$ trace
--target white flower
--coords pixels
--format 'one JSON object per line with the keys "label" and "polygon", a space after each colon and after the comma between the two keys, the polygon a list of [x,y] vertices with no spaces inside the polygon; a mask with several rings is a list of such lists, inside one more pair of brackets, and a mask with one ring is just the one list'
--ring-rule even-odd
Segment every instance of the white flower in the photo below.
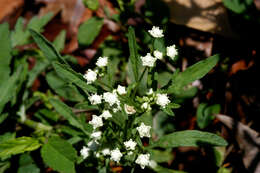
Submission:
{"label": "white flower", "polygon": [[88,123],[92,125],[95,130],[97,128],[103,126],[103,123],[102,118],[96,115],[93,115],[92,118],[92,120]]}
{"label": "white flower", "polygon": [[149,103],[148,102],[144,102],[141,106],[142,109],[147,110],[151,110],[151,107]]}
{"label": "white flower", "polygon": [[94,138],[95,141],[101,139],[102,132],[101,131],[97,131],[97,132],[92,133],[90,137],[93,138]]}
{"label": "white flower", "polygon": [[157,167],[157,163],[153,160],[150,160],[149,166],[154,169]]}
{"label": "white flower", "polygon": [[116,161],[114,162],[119,162],[121,158],[123,155],[117,147],[116,149],[112,150],[111,153],[111,160]]}
{"label": "white flower", "polygon": [[166,105],[170,103],[170,101],[167,95],[168,94],[157,94],[156,97],[156,104],[157,104],[163,107],[164,109]]}
{"label": "white flower", "polygon": [[138,131],[141,138],[146,137],[150,137],[150,132],[151,126],[147,126],[142,122],[140,126],[138,127],[137,128]]}
{"label": "white flower", "polygon": [[145,166],[149,166],[150,162],[150,154],[140,154],[136,160],[135,163],[139,164],[143,170],[145,167]]}
{"label": "white flower", "polygon": [[137,143],[132,140],[131,138],[129,141],[124,142],[124,144],[126,148],[126,150],[135,150],[135,148],[137,144]]}
{"label": "white flower", "polygon": [[118,85],[117,91],[119,95],[123,95],[127,93],[126,90],[126,88],[124,86]]}
{"label": "white flower", "polygon": [[156,62],[157,58],[155,58],[149,53],[147,53],[147,55],[143,57],[142,56],[140,57],[142,61],[142,65],[144,66],[153,67],[155,62]]}
{"label": "white flower", "polygon": [[103,67],[107,66],[108,61],[108,57],[99,57],[96,63],[97,66],[99,67]]}
{"label": "white flower", "polygon": [[106,110],[104,111],[103,112],[100,116],[104,118],[105,119],[107,119],[113,116],[112,115],[108,110]]}
{"label": "white flower", "polygon": [[105,102],[109,103],[110,107],[111,106],[115,104],[119,104],[120,102],[118,99],[118,97],[116,93],[106,92],[103,94],[103,97],[105,101]]}
{"label": "white flower", "polygon": [[124,108],[126,113],[131,115],[132,114],[136,113],[136,111],[133,106],[132,106],[125,104],[124,103]]}
{"label": "white flower", "polygon": [[153,89],[151,87],[148,92],[145,94],[149,95],[152,95],[153,93]]}
{"label": "white flower", "polygon": [[97,158],[101,157],[100,156],[100,153],[98,152],[96,152],[94,153]]}
{"label": "white flower", "polygon": [[101,151],[104,156],[109,155],[110,155],[110,150],[107,148],[106,148]]}
{"label": "white flower", "polygon": [[83,147],[80,151],[80,153],[83,157],[83,159],[86,159],[89,155],[89,151],[90,149],[84,146]]}
{"label": "white flower", "polygon": [[161,60],[163,57],[163,53],[157,50],[156,49],[153,53],[153,54],[157,59]]}
{"label": "white flower", "polygon": [[94,71],[90,69],[89,68],[87,72],[86,73],[86,75],[85,73],[83,77],[87,80],[87,84],[90,84],[94,82],[97,78],[97,73]]}
{"label": "white flower", "polygon": [[131,151],[126,154],[129,155],[129,156],[133,154],[133,152]]}
{"label": "white flower", "polygon": [[172,59],[174,59],[174,58],[178,53],[176,48],[175,45],[173,45],[166,48],[167,50],[167,54],[166,52],[167,56],[168,56]]}
{"label": "white flower", "polygon": [[102,96],[95,94],[92,95],[88,97],[88,98],[92,105],[96,105],[101,103],[102,99]]}
{"label": "white flower", "polygon": [[153,26],[151,30],[148,31],[152,36],[156,38],[160,38],[164,36],[163,33],[163,29],[162,31],[159,27]]}

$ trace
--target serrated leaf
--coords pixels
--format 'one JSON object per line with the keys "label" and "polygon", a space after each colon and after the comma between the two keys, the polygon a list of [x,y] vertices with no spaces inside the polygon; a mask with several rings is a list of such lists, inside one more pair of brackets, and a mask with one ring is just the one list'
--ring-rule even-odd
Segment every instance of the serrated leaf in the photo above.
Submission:
{"label": "serrated leaf", "polygon": [[83,89],[83,91],[94,92],[96,92],[96,88],[92,86],[87,84],[86,80],[84,79],[82,75],[76,72],[72,69],[66,65],[65,64],[61,64],[57,62],[52,63],[52,64],[55,70],[59,76],[65,79],[69,82],[73,83],[79,87]]}
{"label": "serrated leaf", "polygon": [[129,27],[128,34],[128,42],[130,53],[130,59],[129,57],[131,66],[132,69],[131,69],[134,75],[134,79],[136,83],[137,82],[139,78],[138,65],[138,58],[139,58],[138,56],[136,40],[135,33],[134,29],[131,27]]}
{"label": "serrated leaf", "polygon": [[21,17],[18,18],[14,31],[12,33],[12,38],[11,36],[12,42],[12,47],[14,47],[18,45],[22,45],[30,43],[29,42],[30,34],[29,29],[32,29],[36,31],[37,32],[42,32],[43,28],[51,19],[53,15],[52,13],[49,13],[41,17],[35,16],[30,20],[25,30],[24,27],[24,19]]}
{"label": "serrated leaf", "polygon": [[84,126],[72,111],[73,110],[64,103],[59,100],[55,99],[50,99],[50,103],[54,106],[55,110],[65,118],[68,120],[71,125],[80,129],[87,134],[90,134],[90,131],[87,131],[84,127]]}
{"label": "serrated leaf", "polygon": [[31,29],[29,30],[34,40],[39,47],[42,51],[44,55],[50,62],[54,61],[58,61],[64,64],[68,64],[67,63],[64,59],[50,42],[39,33],[36,31]]}
{"label": "serrated leaf", "polygon": [[75,166],[74,164],[76,160],[77,155],[76,151],[72,146],[72,145],[65,140],[62,139],[58,137],[51,137],[48,141],[48,143],[44,144],[41,150],[41,155],[45,164],[46,164],[53,169],[59,172],[66,173],[75,173]]}
{"label": "serrated leaf", "polygon": [[15,92],[17,86],[16,85],[19,79],[21,71],[22,71],[22,67],[19,67],[15,73],[1,85],[0,86],[0,94],[1,92],[0,98],[1,102],[0,103],[0,113],[1,113],[6,103],[10,101],[12,97]]}
{"label": "serrated leaf", "polygon": [[11,139],[4,142],[0,144],[0,158],[3,158],[8,157],[12,155],[23,153],[27,151],[32,151],[38,149],[41,145],[38,140],[30,137],[18,137],[20,138]]}
{"label": "serrated leaf", "polygon": [[215,134],[207,132],[204,132],[196,130],[184,130],[186,131],[181,131],[172,133],[164,136],[162,137],[156,142],[151,146],[155,147],[170,148],[188,146],[200,147],[201,146],[226,146],[227,144],[227,142],[221,137]]}
{"label": "serrated leaf", "polygon": [[78,40],[81,45],[87,46],[91,44],[98,35],[103,25],[103,19],[97,18],[98,17],[93,17],[91,18],[85,22],[79,27],[78,36]]}
{"label": "serrated leaf", "polygon": [[[6,81],[8,78],[10,74],[10,69],[9,65],[11,61],[11,42],[10,38],[9,25],[6,23],[2,24],[0,24],[0,81]],[[2,84],[2,82],[0,82],[0,87]]]}
{"label": "serrated leaf", "polygon": [[168,93],[180,94],[183,88],[192,82],[201,78],[207,74],[217,63],[219,59],[219,55],[214,55],[193,65],[189,67],[183,72],[179,73],[176,75],[174,75],[172,80],[172,84],[168,89]]}
{"label": "serrated leaf", "polygon": [[85,99],[84,98],[79,92],[75,86],[71,84],[69,84],[64,80],[57,75],[54,71],[47,73],[46,78],[47,82],[52,89],[60,96],[66,99],[66,100],[73,101],[81,102]]}
{"label": "serrated leaf", "polygon": [[64,49],[66,38],[66,31],[64,30],[63,29],[55,39],[53,43],[54,46],[58,52],[60,52]]}

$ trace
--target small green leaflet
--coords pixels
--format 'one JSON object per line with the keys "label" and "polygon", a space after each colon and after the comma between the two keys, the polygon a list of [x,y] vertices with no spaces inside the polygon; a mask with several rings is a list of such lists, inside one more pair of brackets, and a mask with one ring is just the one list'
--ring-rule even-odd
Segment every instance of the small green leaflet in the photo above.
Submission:
{"label": "small green leaflet", "polygon": [[87,46],[91,44],[95,39],[98,35],[101,30],[101,29],[103,25],[103,19],[97,18],[98,17],[93,17],[91,18],[85,22],[79,27],[78,36],[78,40],[81,45]]}
{"label": "small green leaflet", "polygon": [[66,173],[75,173],[75,162],[77,157],[77,153],[75,149],[72,146],[72,145],[65,140],[64,140],[59,137],[53,136],[48,141],[48,143],[44,144],[41,150],[41,155],[45,164],[46,164],[50,167],[59,172]]}
{"label": "small green leaflet", "polygon": [[55,39],[53,42],[53,44],[57,51],[60,52],[64,49],[66,38],[66,31],[64,30],[63,29]]}
{"label": "small green leaflet", "polygon": [[18,172],[16,173],[40,173],[40,170],[34,162],[32,158],[29,154],[30,153],[26,153],[26,154],[21,155],[19,161],[19,165]]}
{"label": "small green leaflet", "polygon": [[94,92],[96,92],[96,88],[92,86],[87,84],[86,80],[84,79],[82,75],[76,72],[68,66],[64,64],[60,64],[59,62],[53,62],[52,64],[55,70],[60,77],[64,78],[68,81],[72,83],[73,83],[79,87],[83,89],[83,91]]}
{"label": "small green leaflet", "polygon": [[192,82],[201,78],[207,74],[217,63],[219,59],[219,55],[214,55],[193,65],[189,67],[183,72],[178,73],[177,75],[173,75],[172,84],[168,89],[168,94],[174,93],[175,94],[180,94],[184,87],[191,83]]}
{"label": "small green leaflet", "polygon": [[28,151],[32,151],[38,149],[41,145],[38,140],[30,137],[18,137],[20,138],[11,139],[4,142],[0,144],[0,158],[4,158],[8,157],[12,155],[19,154]]}
{"label": "small green leaflet", "polygon": [[204,132],[196,130],[184,130],[186,131],[181,131],[172,133],[161,137],[158,141],[153,144],[152,147],[172,148],[176,147],[187,146],[192,146],[196,147],[205,146],[226,146],[227,144],[227,142],[221,137],[215,134],[207,132]]}

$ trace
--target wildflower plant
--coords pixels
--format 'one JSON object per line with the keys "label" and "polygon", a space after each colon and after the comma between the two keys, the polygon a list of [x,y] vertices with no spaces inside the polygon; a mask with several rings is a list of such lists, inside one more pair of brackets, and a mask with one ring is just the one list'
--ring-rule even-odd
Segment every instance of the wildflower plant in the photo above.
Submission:
{"label": "wildflower plant", "polygon": [[[111,63],[109,57],[99,57],[96,62],[94,68],[90,69],[86,69],[85,73],[76,72],[78,69],[73,69],[64,57],[59,54],[55,47],[40,34],[34,30],[30,30],[32,37],[57,74],[67,81],[67,85],[72,86],[83,98],[80,102],[66,104],[57,97],[51,96],[47,98],[50,108],[56,113],[52,118],[56,115],[63,121],[67,121],[66,126],[50,126],[36,123],[38,132],[34,137],[22,137],[0,142],[0,158],[3,160],[15,154],[36,150],[40,148],[41,156],[45,164],[58,172],[73,173],[80,168],[89,169],[94,171],[101,170],[111,173],[113,166],[120,166],[123,168],[130,168],[133,173],[137,169],[151,169],[157,172],[169,170],[160,165],[161,162],[168,162],[165,159],[165,153],[169,152],[171,148],[183,146],[223,146],[227,145],[226,141],[216,134],[194,130],[189,130],[173,132],[159,137],[154,132],[154,116],[159,112],[163,112],[170,117],[175,117],[174,110],[181,106],[175,102],[175,98],[179,93],[184,92],[187,85],[201,78],[211,70],[218,61],[218,55],[213,56],[199,62],[189,67],[183,72],[177,70],[172,74],[171,78],[165,86],[161,88],[158,82],[158,75],[156,66],[158,62],[164,63],[167,58],[171,61],[178,55],[178,51],[174,45],[165,46],[163,30],[155,26],[147,32],[151,35],[153,42],[152,48],[143,55],[139,55],[134,29],[130,27],[128,33],[128,41],[130,53],[128,65],[128,74],[125,79],[118,82],[110,82],[116,77],[109,73],[109,63]],[[12,144],[22,145],[21,147],[15,150],[8,148]],[[22,123],[33,123],[25,118],[21,119]],[[19,114],[23,115],[26,111],[21,108]],[[1,109],[4,105],[0,105],[0,111]],[[16,73],[20,73],[18,68]]]}

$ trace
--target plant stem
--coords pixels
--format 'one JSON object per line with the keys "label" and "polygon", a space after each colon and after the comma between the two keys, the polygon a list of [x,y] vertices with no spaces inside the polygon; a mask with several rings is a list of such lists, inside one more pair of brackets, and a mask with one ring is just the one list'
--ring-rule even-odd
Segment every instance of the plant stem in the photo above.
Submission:
{"label": "plant stem", "polygon": [[41,131],[41,130],[45,131],[49,131],[52,130],[52,127],[38,122],[31,120],[27,119],[24,121],[19,120],[19,122],[27,126],[36,130],[37,131]]}
{"label": "plant stem", "polygon": [[140,83],[145,73],[148,69],[148,67],[145,67],[145,68],[142,73],[140,77],[137,82],[137,84],[135,88],[132,96],[135,96],[136,93],[139,85],[140,85]]}

